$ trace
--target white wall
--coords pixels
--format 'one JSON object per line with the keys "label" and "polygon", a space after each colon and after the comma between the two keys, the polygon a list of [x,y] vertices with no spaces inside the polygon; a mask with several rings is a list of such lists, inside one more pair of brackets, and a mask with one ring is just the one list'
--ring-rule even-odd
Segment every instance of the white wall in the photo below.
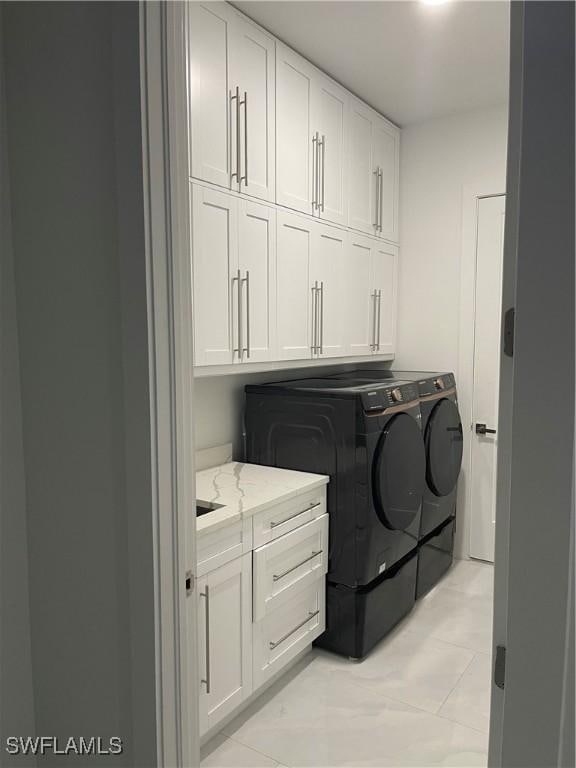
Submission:
{"label": "white wall", "polygon": [[[470,112],[407,127],[402,131],[400,178],[401,193],[400,212],[400,243],[398,351],[394,365],[397,369],[440,370],[459,372],[459,351],[463,196],[464,187],[484,187],[500,193],[505,190],[507,124],[507,107]],[[467,556],[468,523],[467,512],[461,505],[456,547],[459,556]],[[460,387],[459,396],[461,400],[469,399],[470,393]]]}

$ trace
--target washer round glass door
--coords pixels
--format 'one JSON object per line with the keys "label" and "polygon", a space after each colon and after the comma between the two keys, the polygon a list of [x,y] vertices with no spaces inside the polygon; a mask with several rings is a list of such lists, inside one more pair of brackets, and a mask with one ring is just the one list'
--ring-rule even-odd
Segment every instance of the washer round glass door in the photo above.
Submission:
{"label": "washer round glass door", "polygon": [[406,413],[398,413],[385,426],[376,448],[373,466],[373,493],[375,508],[381,522],[389,528],[395,530],[405,530],[414,520],[420,509],[425,483],[426,463],[424,445],[420,428],[414,418]]}
{"label": "washer round glass door", "polygon": [[462,462],[463,440],[462,426],[458,409],[455,403],[450,399],[442,398],[434,407],[428,421],[425,437],[426,451],[426,477],[428,485],[436,496],[445,496],[452,492],[456,485]]}

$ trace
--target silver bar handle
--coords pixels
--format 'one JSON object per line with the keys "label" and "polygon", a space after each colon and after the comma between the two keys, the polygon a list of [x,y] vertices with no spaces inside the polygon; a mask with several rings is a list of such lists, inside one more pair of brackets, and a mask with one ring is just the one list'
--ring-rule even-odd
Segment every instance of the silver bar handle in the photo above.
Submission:
{"label": "silver bar handle", "polygon": [[316,194],[317,186],[316,174],[317,166],[317,149],[318,133],[312,139],[312,208],[315,209],[318,207],[318,203]]}
{"label": "silver bar handle", "polygon": [[324,305],[324,284],[321,280],[320,287],[320,303],[319,314],[320,318],[319,325],[320,330],[319,334],[320,338],[319,345],[319,353],[323,355],[323,327]]}
{"label": "silver bar handle", "polygon": [[246,272],[246,277],[242,279],[242,282],[246,284],[246,347],[243,348],[242,352],[246,352],[248,360],[250,357],[251,348],[250,339],[250,274],[248,269]]}
{"label": "silver bar handle", "polygon": [[317,315],[318,295],[318,291],[317,280],[312,287],[312,339],[311,350],[312,354],[316,353],[318,348],[317,341]]}
{"label": "silver bar handle", "polygon": [[243,180],[246,188],[248,185],[248,109],[247,92],[245,91],[243,100],[238,103],[244,106],[244,175],[239,180],[240,186]]}
{"label": "silver bar handle", "polygon": [[210,656],[210,596],[208,583],[206,584],[204,592],[200,593],[200,597],[205,597],[205,653],[206,675],[200,682],[206,686],[206,693],[210,695],[211,689],[211,679]]}
{"label": "silver bar handle", "polygon": [[321,159],[320,154],[320,137],[318,131],[316,134],[316,192],[315,196],[316,200],[316,209],[320,209],[320,174],[321,170],[320,163]]}
{"label": "silver bar handle", "polygon": [[294,519],[299,516],[320,506],[320,502],[315,502],[317,503],[313,503],[306,508],[280,521],[275,521],[270,523],[270,528],[273,529],[289,521]]}
{"label": "silver bar handle", "polygon": [[298,568],[312,560],[319,555],[322,554],[323,550],[316,551],[312,551],[311,555],[292,567],[277,575],[275,573],[273,576],[273,581],[275,582],[283,578],[294,571]]}
{"label": "silver bar handle", "polygon": [[[230,90],[230,122],[232,125],[232,102],[236,101],[236,134],[235,138],[236,152],[236,170],[230,172],[231,180],[235,178],[239,183],[240,161],[240,137],[239,133],[240,127],[239,102],[239,89],[237,86],[234,93]],[[231,160],[231,168],[232,166],[232,158]],[[232,139],[231,144],[232,146]]]}
{"label": "silver bar handle", "polygon": [[375,220],[373,223],[374,228],[377,230],[379,225],[379,213],[378,215],[379,207],[379,169],[378,167],[372,172],[375,177],[375,189],[376,193],[375,206],[374,214],[375,212]]}
{"label": "silver bar handle", "polygon": [[376,306],[377,296],[377,292],[375,289],[374,292],[370,294],[371,304],[372,325],[371,334],[371,341],[370,346],[371,350],[376,351],[376,317],[377,311]]}
{"label": "silver bar handle", "polygon": [[[237,322],[240,322],[240,316],[241,312],[240,307],[240,295],[241,291],[240,286],[240,270],[237,270],[236,276],[232,278],[231,282],[232,284],[232,312],[233,310],[234,286],[238,281],[238,289],[237,296],[238,300],[237,313]],[[236,335],[237,341],[237,346],[232,349],[233,353],[237,354],[240,359],[241,356],[242,349],[241,346],[241,341],[239,333],[239,326],[238,326]]]}
{"label": "silver bar handle", "polygon": [[382,168],[379,168],[379,231],[382,232],[383,228],[382,222],[383,216],[383,172]]}
{"label": "silver bar handle", "polygon": [[321,151],[322,149],[321,158],[321,165],[322,169],[321,178],[321,199],[320,210],[324,213],[325,195],[325,144],[326,138],[323,134],[321,142]]}
{"label": "silver bar handle", "polygon": [[320,611],[317,610],[313,612],[309,612],[308,617],[287,633],[278,640],[274,642],[269,642],[269,646],[270,650],[274,649],[287,639],[311,620],[313,618],[318,615]]}
{"label": "silver bar handle", "polygon": [[378,314],[377,325],[377,334],[376,347],[379,352],[380,348],[381,326],[381,289],[378,290],[377,299]]}

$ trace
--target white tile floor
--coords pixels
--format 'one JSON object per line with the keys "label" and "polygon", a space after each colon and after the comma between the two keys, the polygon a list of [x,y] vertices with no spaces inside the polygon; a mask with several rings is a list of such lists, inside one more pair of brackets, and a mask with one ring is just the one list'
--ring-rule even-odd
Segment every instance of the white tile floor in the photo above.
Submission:
{"label": "white tile floor", "polygon": [[459,561],[436,587],[416,605],[411,614],[360,663],[354,663],[316,648],[202,749],[202,768],[256,768],[260,766],[322,767],[339,766],[486,766],[488,741],[493,572],[491,565],[470,561]]}

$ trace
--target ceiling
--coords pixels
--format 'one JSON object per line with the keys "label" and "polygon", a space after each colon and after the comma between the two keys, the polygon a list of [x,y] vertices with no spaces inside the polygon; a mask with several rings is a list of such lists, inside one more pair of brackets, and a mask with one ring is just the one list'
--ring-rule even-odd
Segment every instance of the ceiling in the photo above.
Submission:
{"label": "ceiling", "polygon": [[434,5],[414,0],[362,1],[258,1],[234,2],[234,5],[400,126],[463,111],[503,104],[508,100],[509,3],[503,0],[463,0]]}

